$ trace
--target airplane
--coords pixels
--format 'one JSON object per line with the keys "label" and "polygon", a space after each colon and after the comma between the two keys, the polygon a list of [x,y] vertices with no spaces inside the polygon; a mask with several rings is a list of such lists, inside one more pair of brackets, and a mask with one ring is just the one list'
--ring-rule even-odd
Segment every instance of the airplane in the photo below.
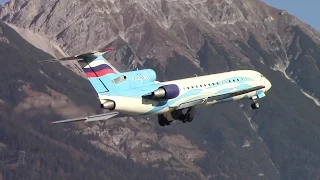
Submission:
{"label": "airplane", "polygon": [[221,73],[193,77],[163,82],[156,81],[157,76],[154,70],[150,69],[144,69],[125,72],[120,72],[105,59],[103,55],[115,49],[107,48],[106,49],[58,59],[45,60],[41,62],[78,61],[87,78],[95,90],[100,103],[100,108],[109,110],[110,112],[91,116],[62,120],[51,122],[53,124],[83,121],[86,122],[100,121],[123,116],[158,116],[158,124],[161,126],[169,126],[175,119],[184,123],[193,121],[195,115],[196,109],[215,105],[221,103],[246,99],[251,100],[251,109],[258,109],[260,105],[258,99],[265,97],[267,92],[272,86],[269,80],[260,73],[253,70],[239,70]]}

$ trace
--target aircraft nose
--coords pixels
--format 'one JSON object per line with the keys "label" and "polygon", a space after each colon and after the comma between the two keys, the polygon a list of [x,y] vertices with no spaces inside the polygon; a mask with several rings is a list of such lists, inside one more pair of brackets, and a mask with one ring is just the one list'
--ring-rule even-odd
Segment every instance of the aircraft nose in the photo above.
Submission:
{"label": "aircraft nose", "polygon": [[268,79],[264,80],[266,81],[266,90],[267,92],[270,88],[271,90],[272,85],[270,81]]}

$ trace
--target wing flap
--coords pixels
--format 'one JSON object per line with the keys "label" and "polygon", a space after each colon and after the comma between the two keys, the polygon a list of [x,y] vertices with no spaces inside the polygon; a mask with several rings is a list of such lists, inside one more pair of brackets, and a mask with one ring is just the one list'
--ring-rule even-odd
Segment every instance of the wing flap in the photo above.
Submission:
{"label": "wing flap", "polygon": [[113,113],[109,113],[93,116],[92,116],[86,120],[84,121],[86,122],[101,121],[111,119],[111,118],[120,117],[119,115],[121,115],[117,112],[111,112]]}
{"label": "wing flap", "polygon": [[265,86],[257,86],[251,88],[245,89],[238,91],[222,94],[213,96],[209,94],[204,94],[200,96],[189,99],[187,101],[183,102],[179,102],[178,104],[174,104],[169,107],[173,108],[177,110],[191,107],[202,104],[206,102],[217,101],[223,100],[228,98],[244,94],[258,90],[265,88]]}
{"label": "wing flap", "polygon": [[95,115],[84,117],[74,118],[70,119],[62,120],[51,122],[51,124],[68,123],[73,122],[77,122],[81,121],[85,122],[102,121],[107,120],[111,118],[123,117],[122,116],[119,112],[111,112],[107,113]]}
{"label": "wing flap", "polygon": [[205,103],[207,99],[211,94],[212,93],[202,93],[204,94],[194,95],[190,97],[186,100],[182,99],[174,103],[169,106],[170,108],[179,109],[183,109],[194,106]]}
{"label": "wing flap", "polygon": [[196,100],[195,100],[180,104],[176,109],[176,110],[183,109],[190,107],[196,106],[196,105],[204,103],[206,100],[207,99],[202,99],[204,98]]}
{"label": "wing flap", "polygon": [[215,96],[212,96],[208,98],[208,101],[212,101],[216,100],[217,101],[225,99],[236,96],[244,94],[258,90],[265,88],[265,86],[261,85],[262,86],[258,86],[242,90],[234,92],[228,93],[223,94]]}

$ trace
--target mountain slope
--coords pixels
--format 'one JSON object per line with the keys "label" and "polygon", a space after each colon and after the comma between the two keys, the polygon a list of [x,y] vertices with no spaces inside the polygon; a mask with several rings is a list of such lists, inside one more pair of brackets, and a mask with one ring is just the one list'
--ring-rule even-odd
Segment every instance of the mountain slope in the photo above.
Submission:
{"label": "mountain slope", "polygon": [[[7,24],[12,28],[22,37],[28,42],[30,43],[37,48],[40,49],[45,52],[56,58],[59,58],[69,56],[62,50],[61,50],[59,46],[48,38],[47,37],[36,34],[31,31],[27,29],[19,28],[11,24]],[[62,62],[61,64],[67,67],[75,72],[81,76],[85,77],[83,73],[79,64],[72,61],[69,62],[65,61],[67,62]]]}
{"label": "mountain slope", "polygon": [[[153,68],[158,72],[158,80],[166,80],[238,69],[255,69],[261,72],[272,82],[273,86],[266,98],[261,100],[262,107],[257,111],[250,110],[247,102],[223,104],[199,111],[196,120],[188,124],[176,123],[165,129],[154,128],[157,133],[176,133],[185,135],[195,145],[206,152],[205,156],[189,166],[204,178],[258,179],[319,179],[320,150],[317,141],[320,137],[318,120],[319,108],[317,104],[320,94],[320,88],[317,82],[319,78],[319,65],[320,37],[318,32],[286,12],[269,6],[257,0],[182,0],[178,1],[160,0],[128,0],[118,1],[108,0],[102,1],[98,0],[78,1],[56,0],[50,2],[37,0],[15,0],[4,5],[0,12],[0,17],[7,22],[53,39],[67,54],[76,54],[108,45],[115,47],[116,51],[105,56],[118,68],[125,71],[134,68]],[[128,156],[132,159],[140,156],[131,156],[135,150],[120,150],[127,142],[138,137],[130,136],[130,132],[137,132],[136,126],[129,125],[129,130],[125,128],[129,120],[118,123],[110,123],[105,126],[93,125],[94,129],[85,128],[83,132],[108,132],[116,126],[117,130],[92,141],[98,147],[104,146],[107,153],[117,150],[118,154]],[[124,140],[114,145],[105,140],[116,134]],[[160,162],[169,162],[169,168],[177,162],[165,159]],[[146,161],[138,161],[137,165]]]}
{"label": "mountain slope", "polygon": [[[0,21],[0,51],[2,55],[0,59],[1,64],[0,71],[1,84],[0,93],[0,164],[0,177],[4,179],[124,179],[167,179],[171,177],[189,179],[196,177],[195,172],[181,173],[170,170],[165,171],[161,168],[155,168],[135,164],[131,159],[125,159],[112,155],[106,156],[105,152],[93,145],[90,141],[98,139],[93,135],[87,135],[77,132],[78,128],[87,128],[85,124],[72,125],[50,126],[48,122],[62,118],[79,116],[83,116],[98,111],[94,108],[98,102],[90,83],[57,63],[47,64],[36,62],[52,57],[28,43],[4,22]],[[194,146],[190,145],[195,152],[200,151],[200,158],[203,153]],[[170,144],[162,149],[171,148]],[[24,151],[27,155],[23,155],[20,151]],[[171,137],[171,133],[166,136]]]}

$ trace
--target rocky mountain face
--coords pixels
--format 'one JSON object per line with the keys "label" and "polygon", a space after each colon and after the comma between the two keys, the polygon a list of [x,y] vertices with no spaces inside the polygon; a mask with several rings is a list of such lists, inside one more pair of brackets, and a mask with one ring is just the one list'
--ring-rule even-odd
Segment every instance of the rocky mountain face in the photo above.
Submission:
{"label": "rocky mountain face", "polygon": [[[37,34],[28,29],[20,28],[12,24],[8,24],[11,28],[15,30],[22,38],[37,48],[38,48],[56,58],[59,58],[68,56],[57,44],[47,37],[42,35]],[[83,77],[85,77],[85,76],[79,64],[72,61],[66,61],[60,63],[65,66],[79,75]]]}
{"label": "rocky mountain face", "polygon": [[[133,161],[137,166],[143,164],[156,170],[175,172],[179,174],[190,173],[197,179],[317,179],[320,175],[320,147],[318,142],[320,137],[319,111],[320,87],[317,82],[320,78],[319,70],[320,60],[320,33],[286,12],[269,6],[257,0],[181,0],[177,1],[165,0],[83,0],[79,1],[57,0],[48,1],[42,0],[13,0],[1,7],[0,16],[2,20],[17,27],[26,29],[48,38],[68,54],[76,54],[98,49],[105,46],[113,46],[117,50],[105,55],[115,67],[123,71],[137,68],[154,68],[157,72],[159,80],[164,80],[242,69],[254,69],[260,71],[272,82],[273,86],[266,98],[261,100],[262,107],[257,111],[249,110],[249,102],[228,103],[198,111],[197,118],[191,123],[185,124],[176,123],[164,129],[153,124],[157,121],[150,121],[129,118],[94,124],[83,127],[76,131],[95,137],[89,142],[104,151],[109,158],[116,156]],[[72,95],[76,99],[82,96]],[[87,96],[94,98],[94,94]]]}
{"label": "rocky mountain face", "polygon": [[[84,116],[98,112],[96,96],[93,89],[84,78],[80,77],[60,64],[55,63],[51,64],[41,63],[37,61],[54,58],[28,43],[13,28],[0,21],[0,50],[1,56],[0,79],[1,83],[0,102],[0,179],[111,179],[125,179],[129,177],[135,179],[167,179],[171,177],[187,179],[194,178],[200,170],[191,161],[203,158],[207,152],[200,149],[180,134],[173,132],[158,134],[150,125],[144,126],[145,130],[137,124],[144,122],[130,120],[131,124],[135,123],[136,131],[141,132],[135,135],[131,132],[127,133],[127,129],[113,127],[109,133],[103,132],[107,138],[111,133],[113,140],[103,142],[105,146],[109,145],[115,148],[122,143],[122,135],[135,136],[126,140],[127,148],[139,149],[138,144],[142,141],[143,148],[163,146],[156,151],[149,150],[150,152],[135,150],[136,154],[129,155],[138,159],[118,157],[119,153],[106,155],[105,149],[98,147],[98,141],[102,134],[98,131],[90,131],[98,126],[89,127],[83,124],[76,127],[72,125],[56,126],[47,125],[51,121],[67,117]],[[145,159],[158,158],[160,153],[166,155],[178,167],[182,162],[186,164],[180,167],[184,173],[170,169],[166,171],[162,168],[158,169],[135,163],[136,160],[141,162]],[[163,166],[159,159],[149,160],[156,166]],[[170,139],[177,139],[179,143],[172,144]],[[186,152],[185,148],[190,149],[185,155],[178,152]],[[159,135],[152,138],[149,134]],[[124,151],[119,146],[119,152]]]}

